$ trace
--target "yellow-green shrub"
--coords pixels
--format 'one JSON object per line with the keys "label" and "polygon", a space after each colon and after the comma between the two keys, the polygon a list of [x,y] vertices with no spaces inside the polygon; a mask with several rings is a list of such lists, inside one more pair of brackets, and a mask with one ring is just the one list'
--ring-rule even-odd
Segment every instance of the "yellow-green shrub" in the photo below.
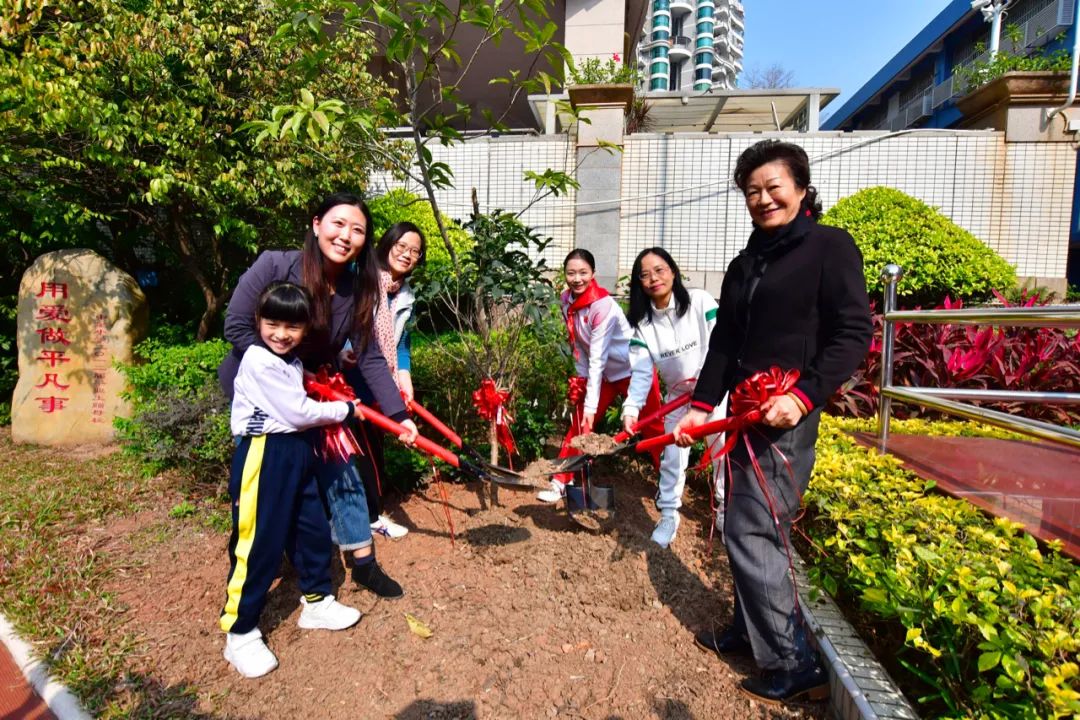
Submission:
{"label": "yellow-green shrub", "polygon": [[957,225],[933,207],[896,189],[885,187],[870,187],[841,200],[822,216],[821,223],[846,229],[853,237],[863,255],[865,273],[871,297],[880,298],[882,293],[881,270],[887,263],[897,263],[906,272],[898,285],[898,294],[906,304],[937,305],[946,297],[969,299],[988,299],[993,290],[1005,290],[1017,284],[1014,268],[971,233]]}
{"label": "yellow-green shrub", "polygon": [[[1080,651],[1080,568],[1054,550],[1046,553],[1017,523],[989,518],[969,503],[933,492],[932,485],[904,469],[893,456],[881,456],[856,444],[846,430],[865,429],[865,422],[824,418],[817,446],[817,462],[807,499],[808,519],[803,523],[821,553],[810,552],[811,573],[818,583],[882,621],[875,624],[879,642],[888,645],[891,634],[898,662],[912,674],[909,679],[921,685],[928,710],[937,715],[1006,718],[1072,717],[1080,712],[1080,681],[1076,654]],[[935,434],[964,434],[972,431],[964,423],[896,422],[896,432],[931,431]]]}

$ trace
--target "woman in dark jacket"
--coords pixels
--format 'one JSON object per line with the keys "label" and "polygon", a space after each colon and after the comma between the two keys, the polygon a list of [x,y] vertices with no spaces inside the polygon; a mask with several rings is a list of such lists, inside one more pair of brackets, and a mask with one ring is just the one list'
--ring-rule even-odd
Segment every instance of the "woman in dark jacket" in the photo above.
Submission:
{"label": "woman in dark jacket", "polygon": [[828,675],[809,646],[789,567],[790,529],[811,476],[821,408],[836,389],[856,370],[869,349],[872,327],[861,256],[851,236],[843,230],[816,224],[821,209],[810,180],[808,156],[798,145],[767,139],[745,150],[737,162],[733,180],[742,191],[755,228],[745,249],[730,263],[722,285],[717,321],[689,412],[674,430],[681,446],[694,442],[682,432],[701,424],[722,397],[751,375],[774,366],[800,372],[799,380],[787,395],[772,397],[762,405],[763,423],[746,433],[764,475],[779,525],[773,520],[769,499],[761,489],[743,441],[736,444],[731,454],[724,532],[735,588],[734,624],[720,631],[709,630],[696,635],[698,644],[719,654],[751,652],[764,674],[742,681],[743,690],[758,699],[775,702],[828,696]]}
{"label": "woman in dark jacket", "polygon": [[[348,193],[337,193],[326,198],[316,211],[301,250],[263,252],[239,280],[226,312],[225,337],[234,347],[219,368],[219,379],[226,396],[232,398],[233,383],[243,352],[257,340],[255,313],[259,296],[270,283],[286,281],[305,286],[312,296],[313,316],[312,328],[298,352],[306,368],[313,371],[326,364],[336,367],[346,340],[359,352],[349,355],[383,413],[407,427],[399,439],[409,445],[416,439],[417,429],[409,418],[396,385],[374,335],[373,321],[380,294],[378,268],[368,234],[372,226],[371,213],[359,197]],[[401,597],[403,591],[375,562],[364,487],[352,462],[320,464],[318,483],[330,510],[333,541],[351,556],[353,580],[383,597]],[[315,483],[307,491],[316,492]]]}

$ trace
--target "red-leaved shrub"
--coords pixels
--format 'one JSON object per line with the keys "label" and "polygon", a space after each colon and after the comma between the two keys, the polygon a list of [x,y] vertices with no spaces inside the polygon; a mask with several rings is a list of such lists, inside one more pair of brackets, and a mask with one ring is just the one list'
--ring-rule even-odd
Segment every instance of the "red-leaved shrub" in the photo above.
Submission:
{"label": "red-leaved shrub", "polygon": [[[893,385],[900,386],[943,388],[1013,390],[1052,392],[1080,392],[1080,333],[1054,328],[988,327],[965,325],[938,325],[898,323],[896,327],[893,372]],[[857,372],[830,400],[827,409],[831,413],[861,417],[876,415],[878,408],[883,320],[881,314],[874,313],[875,332],[869,354]],[[1007,402],[977,403],[1004,412],[1061,424],[1080,423],[1080,406]],[[939,416],[935,411],[905,403],[894,402],[892,411],[895,417]],[[1038,294],[1024,295],[1016,306],[1029,307],[1045,303]],[[962,302],[945,299],[944,309],[960,309]],[[1004,298],[998,295],[999,300],[1010,306]]]}

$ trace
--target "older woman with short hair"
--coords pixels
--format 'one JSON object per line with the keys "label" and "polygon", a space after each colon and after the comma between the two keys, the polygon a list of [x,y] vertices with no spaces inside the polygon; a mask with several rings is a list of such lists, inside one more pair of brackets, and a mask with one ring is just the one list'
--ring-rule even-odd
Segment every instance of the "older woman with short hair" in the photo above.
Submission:
{"label": "older woman with short hair", "polygon": [[776,702],[828,696],[828,677],[818,656],[810,649],[789,566],[790,530],[811,475],[821,409],[833,392],[856,370],[869,349],[872,327],[861,254],[847,231],[817,224],[820,207],[811,181],[807,153],[795,144],[766,139],[751,146],[738,159],[734,176],[755,227],[744,250],[731,262],[723,281],[716,324],[689,411],[675,429],[678,444],[686,446],[694,441],[683,432],[701,424],[723,396],[755,373],[775,366],[801,374],[789,393],[772,397],[761,406],[764,426],[757,426],[746,435],[765,478],[766,494],[757,478],[745,442],[736,443],[731,456],[724,536],[735,587],[734,623],[721,631],[705,631],[695,637],[699,645],[718,654],[752,653],[763,674],[743,681],[742,690],[757,699]]}

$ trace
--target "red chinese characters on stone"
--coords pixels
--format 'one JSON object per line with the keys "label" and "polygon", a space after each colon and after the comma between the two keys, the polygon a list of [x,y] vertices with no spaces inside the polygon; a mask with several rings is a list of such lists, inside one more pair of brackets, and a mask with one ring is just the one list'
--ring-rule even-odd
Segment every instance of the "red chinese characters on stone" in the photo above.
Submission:
{"label": "red chinese characters on stone", "polygon": [[107,316],[100,312],[96,317],[92,335],[93,344],[91,354],[91,368],[93,372],[91,422],[97,424],[106,422],[104,417],[105,403],[105,390],[106,372],[109,367],[109,360],[106,356],[106,345],[108,338]]}
{"label": "red chinese characters on stone", "polygon": [[43,305],[38,308],[35,319],[40,321],[70,323],[72,316],[66,305]]}
{"label": "red chinese characters on stone", "polygon": [[[41,304],[36,310],[35,319],[45,323],[70,323],[73,317],[66,304]],[[49,344],[67,346],[71,345],[71,341],[66,335],[62,326],[44,325],[35,331],[39,336],[41,345]],[[69,299],[68,282],[41,281],[37,298]],[[40,411],[49,414],[65,410],[69,397],[50,395],[35,397]],[[50,370],[71,361],[65,350],[42,349],[35,360],[48,364]],[[46,372],[41,382],[35,388],[42,389],[52,386],[62,392],[72,385],[63,382],[61,374],[56,372]]]}
{"label": "red chinese characters on stone", "polygon": [[71,342],[65,337],[63,328],[43,327],[34,331],[40,336],[41,344],[50,343],[57,343],[70,346]]}
{"label": "red chinese characters on stone", "polygon": [[53,298],[59,297],[68,298],[68,288],[67,283],[48,282],[42,281],[40,290],[36,297],[45,297],[47,294]]}
{"label": "red chinese characters on stone", "polygon": [[51,413],[63,410],[69,398],[50,396],[46,397],[38,397],[34,398],[40,403],[39,409],[46,413]]}
{"label": "red chinese characters on stone", "polygon": [[64,390],[70,387],[70,384],[62,384],[59,380],[59,373],[46,373],[43,381],[39,384],[34,386],[36,388],[42,388],[53,385],[59,389]]}
{"label": "red chinese characters on stone", "polygon": [[67,353],[64,351],[48,350],[43,350],[41,354],[36,359],[44,362],[48,362],[51,368],[55,368],[57,363],[63,363],[70,362],[70,358],[65,357]]}

